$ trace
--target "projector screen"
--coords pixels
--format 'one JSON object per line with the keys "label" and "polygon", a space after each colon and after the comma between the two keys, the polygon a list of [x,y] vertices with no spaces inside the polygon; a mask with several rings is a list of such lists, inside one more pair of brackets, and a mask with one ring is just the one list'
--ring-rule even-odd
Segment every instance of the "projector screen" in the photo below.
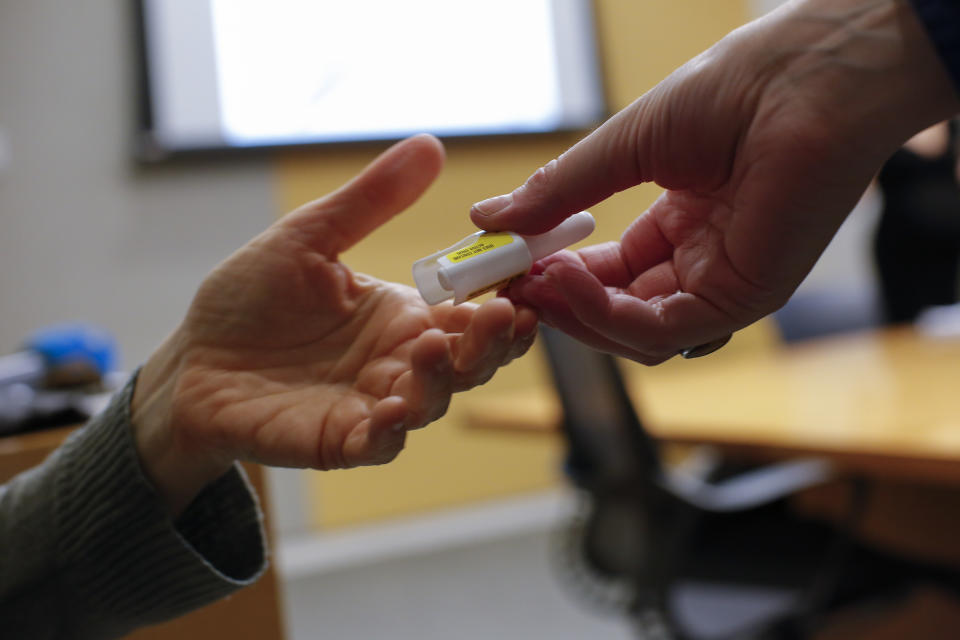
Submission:
{"label": "projector screen", "polygon": [[177,152],[394,139],[425,131],[442,137],[529,133],[581,129],[595,124],[606,115],[590,0],[485,0],[474,2],[434,0],[140,0],[144,95],[137,155],[146,160],[159,160]]}

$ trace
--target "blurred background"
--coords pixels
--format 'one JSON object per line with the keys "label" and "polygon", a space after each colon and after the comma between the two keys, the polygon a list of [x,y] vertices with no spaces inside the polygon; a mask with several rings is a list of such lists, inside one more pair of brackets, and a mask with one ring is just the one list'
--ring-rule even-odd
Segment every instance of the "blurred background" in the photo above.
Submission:
{"label": "blurred background", "polygon": [[[686,60],[738,26],[774,7],[777,1],[723,0],[668,0],[569,2],[583,41],[574,48],[548,30],[538,35],[553,59],[496,21],[495,2],[481,38],[465,47],[457,10],[472,11],[468,3],[429,3],[438,19],[407,41],[432,63],[428,82],[417,90],[444,114],[463,81],[480,96],[497,98],[465,111],[463,120],[431,124],[424,111],[406,107],[397,87],[350,86],[353,72],[376,71],[399,55],[396,50],[370,50],[377,39],[394,42],[398,17],[366,13],[369,24],[356,34],[328,23],[307,23],[287,40],[242,38],[255,16],[298,4],[212,2],[209,16],[224,16],[213,58],[202,38],[177,22],[176,3],[146,3],[148,43],[167,40],[184,48],[168,58],[147,48],[152,108],[144,96],[137,3],[103,0],[81,2],[0,0],[0,352],[12,351],[37,327],[74,319],[103,326],[117,339],[125,371],[138,366],[181,318],[198,283],[214,265],[286,211],[333,190],[361,169],[401,131],[432,130],[444,137],[449,159],[442,176],[421,201],[343,257],[354,269],[412,285],[411,262],[473,232],[466,214],[472,202],[510,190],[600,120],[625,106]],[[268,471],[270,513],[288,637],[532,638],[631,637],[622,620],[593,613],[567,595],[550,565],[554,526],[574,510],[561,473],[562,442],[539,434],[470,429],[455,400],[447,417],[410,437],[407,450],[389,467],[326,473],[280,470]],[[865,326],[876,319],[876,290],[870,240],[880,207],[879,197],[868,193],[801,289],[797,298],[818,301],[836,327]],[[361,92],[360,106],[340,105],[343,115],[395,115],[375,131],[359,116],[348,133],[333,126],[311,127],[308,107],[271,117],[269,109],[276,95],[288,95],[312,107],[344,87]],[[613,239],[657,196],[658,188],[646,184],[593,209],[599,228],[589,242]],[[474,394],[494,407],[501,393],[548,385],[543,355],[537,350]],[[265,62],[280,55],[332,49],[332,38],[342,58],[328,77],[313,77],[303,58],[281,74]],[[735,337],[728,350],[736,354],[779,339],[777,328],[766,323]],[[501,123],[484,120],[503,102],[536,103],[542,110],[503,114]],[[239,56],[218,80],[219,94],[202,77],[230,50]],[[486,75],[457,73],[459,61],[504,66]],[[181,153],[214,147],[269,145],[270,149]],[[536,6],[551,10],[551,3],[518,2],[536,26]],[[550,75],[579,65],[583,74],[571,81]],[[581,101],[536,102],[568,92]],[[336,20],[339,9],[317,12],[319,20]],[[283,147],[302,139],[335,144]],[[267,87],[249,80],[282,75]],[[181,14],[203,4],[179,3]],[[436,48],[421,46],[433,34]]]}

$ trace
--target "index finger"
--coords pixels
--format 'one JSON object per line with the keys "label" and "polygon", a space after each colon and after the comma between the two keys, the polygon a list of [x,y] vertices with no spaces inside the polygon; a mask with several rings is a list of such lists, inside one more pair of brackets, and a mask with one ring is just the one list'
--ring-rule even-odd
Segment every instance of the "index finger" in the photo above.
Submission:
{"label": "index finger", "polygon": [[590,207],[619,191],[636,185],[645,181],[637,163],[638,112],[641,104],[639,100],[611,118],[560,156],[540,168],[512,193],[499,196],[474,204],[470,212],[471,220],[479,227],[486,230],[510,230],[525,234],[538,234],[548,231],[572,214]]}

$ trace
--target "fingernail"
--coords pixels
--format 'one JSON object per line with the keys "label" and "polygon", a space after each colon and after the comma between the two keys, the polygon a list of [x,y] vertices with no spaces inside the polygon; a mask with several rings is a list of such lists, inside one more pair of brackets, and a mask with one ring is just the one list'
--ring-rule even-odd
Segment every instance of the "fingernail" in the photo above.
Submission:
{"label": "fingernail", "polygon": [[558,272],[562,268],[558,264],[554,263],[549,265],[544,269],[542,271],[542,275],[550,280],[554,280]]}
{"label": "fingernail", "polygon": [[400,423],[393,424],[391,428],[393,432],[400,432],[404,429],[404,425],[401,421]]}
{"label": "fingernail", "polygon": [[680,355],[685,359],[691,359],[706,356],[716,351],[728,343],[732,336],[732,333],[716,340],[693,347],[681,350]]}
{"label": "fingernail", "polygon": [[512,202],[513,198],[512,194],[506,194],[487,199],[477,203],[472,206],[472,211],[484,216],[494,215],[509,206]]}

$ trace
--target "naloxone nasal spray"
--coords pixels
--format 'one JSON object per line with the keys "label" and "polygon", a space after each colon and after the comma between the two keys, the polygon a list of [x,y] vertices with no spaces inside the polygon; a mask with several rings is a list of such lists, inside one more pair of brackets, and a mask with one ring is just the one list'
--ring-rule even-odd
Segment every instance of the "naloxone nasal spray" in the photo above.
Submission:
{"label": "naloxone nasal spray", "polygon": [[420,294],[428,304],[437,304],[452,297],[455,305],[492,290],[503,288],[513,279],[528,272],[534,262],[589,236],[595,228],[595,222],[591,214],[585,211],[571,216],[555,228],[543,234],[528,236],[510,232],[478,232],[445,249],[414,262],[413,275]]}

